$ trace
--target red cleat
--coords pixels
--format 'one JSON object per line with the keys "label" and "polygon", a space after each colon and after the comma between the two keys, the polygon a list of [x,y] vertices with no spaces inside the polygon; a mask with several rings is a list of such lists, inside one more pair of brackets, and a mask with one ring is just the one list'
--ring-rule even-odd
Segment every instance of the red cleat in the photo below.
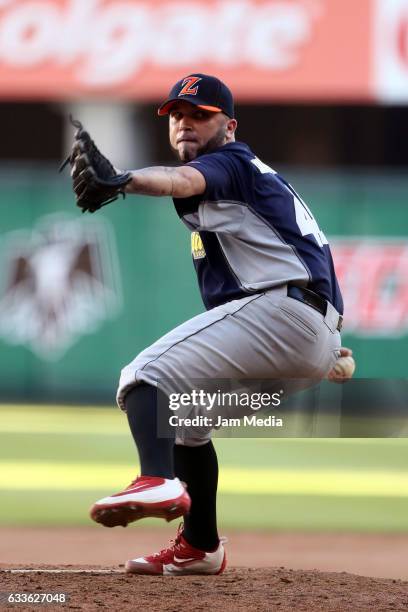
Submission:
{"label": "red cleat", "polygon": [[223,544],[225,540],[221,540],[218,546],[214,551],[206,552],[195,548],[188,543],[183,536],[180,529],[176,538],[169,547],[155,554],[126,561],[126,573],[149,575],[170,575],[174,576],[179,575],[212,575],[221,574],[224,570],[226,566],[226,555]]}
{"label": "red cleat", "polygon": [[139,476],[123,491],[97,501],[90,509],[90,515],[93,520],[108,527],[112,527],[120,525],[126,527],[128,523],[147,517],[158,517],[170,521],[186,514],[190,510],[191,500],[184,487],[178,478],[168,479],[146,476]]}

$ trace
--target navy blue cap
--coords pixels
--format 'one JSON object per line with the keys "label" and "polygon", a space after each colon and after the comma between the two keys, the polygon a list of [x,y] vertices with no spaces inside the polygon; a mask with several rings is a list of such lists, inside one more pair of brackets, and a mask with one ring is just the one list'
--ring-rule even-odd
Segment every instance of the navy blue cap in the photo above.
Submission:
{"label": "navy blue cap", "polygon": [[231,118],[234,118],[234,103],[232,94],[230,90],[222,81],[215,77],[199,73],[195,73],[185,77],[177,82],[172,88],[166,101],[162,103],[158,110],[158,115],[167,115],[174,104],[178,101],[183,100],[191,103],[205,110],[216,112],[222,112]]}

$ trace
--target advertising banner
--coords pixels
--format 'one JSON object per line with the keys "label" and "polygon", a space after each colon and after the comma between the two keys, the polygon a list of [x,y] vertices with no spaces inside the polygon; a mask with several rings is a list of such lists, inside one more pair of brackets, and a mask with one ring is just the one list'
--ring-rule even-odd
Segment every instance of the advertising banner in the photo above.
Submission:
{"label": "advertising banner", "polygon": [[146,100],[155,100],[164,96],[173,82],[192,71],[214,73],[227,82],[239,100],[361,100],[370,98],[370,35],[372,0],[364,0],[346,4],[341,0],[216,0],[186,2],[182,0],[14,0],[1,0],[0,5],[0,95],[4,98],[25,98],[60,99],[89,96],[107,96]]}
{"label": "advertising banner", "polygon": [[[168,200],[139,197],[137,207],[127,200],[112,204],[94,215],[80,215],[74,206],[68,177],[63,181],[53,173],[16,171],[0,177],[3,213],[0,240],[0,400],[106,402],[113,403],[120,370],[141,351],[174,327],[204,310],[199,293],[191,255],[199,251],[200,245],[180,221]],[[408,347],[408,252],[406,195],[408,188],[407,177],[393,177],[393,190],[387,176],[355,175],[324,175],[309,172],[304,174],[289,169],[285,173],[309,204],[331,244],[336,268],[345,303],[343,345],[353,349],[357,365],[356,378],[406,378],[406,358]]]}
{"label": "advertising banner", "polygon": [[372,61],[375,93],[376,97],[385,102],[406,102],[408,98],[408,4],[406,0],[376,0],[374,16],[373,57]]}
{"label": "advertising banner", "polygon": [[347,333],[363,337],[401,337],[408,333],[408,237],[404,239],[384,239],[384,237],[370,237],[362,236],[357,239],[332,241],[337,273],[347,310]]}

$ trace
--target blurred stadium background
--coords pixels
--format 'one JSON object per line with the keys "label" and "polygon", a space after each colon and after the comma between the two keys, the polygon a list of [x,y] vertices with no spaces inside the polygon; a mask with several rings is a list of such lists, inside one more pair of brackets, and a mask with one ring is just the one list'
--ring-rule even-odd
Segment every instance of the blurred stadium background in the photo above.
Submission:
{"label": "blurred stadium background", "polygon": [[[119,369],[159,336],[202,309],[189,252],[189,235],[179,221],[168,199],[128,198],[92,216],[81,217],[74,207],[68,176],[58,176],[58,166],[69,150],[73,129],[68,120],[69,112],[81,120],[118,168],[176,163],[168,148],[166,119],[158,118],[155,109],[174,81],[191,71],[213,73],[227,82],[235,93],[239,140],[247,141],[261,159],[285,175],[308,202],[331,243],[346,304],[344,345],[353,347],[359,378],[407,378],[408,322],[408,176],[408,6],[406,0],[330,0],[202,0],[186,3],[175,0],[0,0],[0,203],[1,207],[0,334],[0,525],[89,525],[87,506],[96,498],[127,483],[136,474],[134,449],[123,416],[113,405]],[[222,525],[235,528],[300,530],[402,532],[408,529],[408,445],[405,439],[333,439],[217,440],[222,470],[219,507]]]}

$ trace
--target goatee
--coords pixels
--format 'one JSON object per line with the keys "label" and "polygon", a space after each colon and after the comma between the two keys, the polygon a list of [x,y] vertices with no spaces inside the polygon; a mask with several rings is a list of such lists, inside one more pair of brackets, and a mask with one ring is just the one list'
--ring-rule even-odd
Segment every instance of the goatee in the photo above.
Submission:
{"label": "goatee", "polygon": [[180,161],[187,163],[194,160],[195,158],[204,154],[209,153],[217,149],[225,144],[225,128],[221,127],[217,133],[204,145],[193,152],[191,151],[184,151],[184,158],[181,157],[177,149],[173,147],[173,150]]}

